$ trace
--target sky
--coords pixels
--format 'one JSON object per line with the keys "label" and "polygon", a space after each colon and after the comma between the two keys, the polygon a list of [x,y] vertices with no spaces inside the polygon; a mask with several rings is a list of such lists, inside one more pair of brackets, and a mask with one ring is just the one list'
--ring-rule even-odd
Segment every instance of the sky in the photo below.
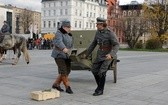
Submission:
{"label": "sky", "polygon": [[[14,6],[25,8],[36,11],[39,11],[40,13],[41,9],[41,1],[43,0],[0,0],[0,4],[12,4]],[[120,5],[128,4],[132,1],[134,0],[118,0],[120,1]],[[141,3],[145,0],[135,0],[138,1],[140,3]]]}

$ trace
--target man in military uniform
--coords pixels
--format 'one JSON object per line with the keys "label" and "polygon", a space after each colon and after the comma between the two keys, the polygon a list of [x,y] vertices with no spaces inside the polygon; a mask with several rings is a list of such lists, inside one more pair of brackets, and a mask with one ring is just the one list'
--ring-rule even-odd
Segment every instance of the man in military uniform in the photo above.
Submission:
{"label": "man in military uniform", "polygon": [[97,89],[96,87],[94,94],[93,92],[93,96],[98,96],[103,94],[103,92],[105,84],[106,77],[106,73],[110,64],[112,61],[112,59],[116,59],[117,57],[117,55],[116,54],[119,48],[119,43],[116,38],[115,34],[110,30],[107,27],[106,20],[102,18],[98,17],[97,20],[97,30],[94,38],[90,46],[88,47],[86,57],[87,58],[92,52],[97,45],[99,46],[97,53],[97,56],[94,62],[93,63],[92,68],[91,70],[94,76],[95,80],[97,84]]}
{"label": "man in military uniform", "polygon": [[58,67],[58,72],[59,74],[52,86],[52,88],[56,89],[60,91],[64,91],[60,86],[60,85],[62,81],[64,85],[67,93],[72,94],[73,94],[73,91],[71,89],[68,77],[70,73],[71,69],[71,66],[68,52],[69,52],[73,45],[72,36],[70,33],[70,27],[71,29],[70,21],[64,20],[66,21],[62,21],[62,25],[61,28],[59,28],[55,35],[55,37],[53,41],[53,43],[54,47],[51,55],[55,60],[56,63]]}

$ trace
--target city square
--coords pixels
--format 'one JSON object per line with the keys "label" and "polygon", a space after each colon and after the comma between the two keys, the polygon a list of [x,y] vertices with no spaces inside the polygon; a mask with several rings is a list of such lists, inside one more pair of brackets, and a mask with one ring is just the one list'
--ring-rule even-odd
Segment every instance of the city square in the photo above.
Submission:
{"label": "city square", "polygon": [[[168,83],[168,64],[167,66],[168,58],[168,0],[0,0],[0,54],[0,105],[168,105]],[[32,92],[40,91],[42,93],[50,91],[60,93],[60,97],[54,98],[52,97],[44,99],[47,95],[38,98],[36,97],[37,100],[32,99]],[[96,58],[95,62],[92,62],[94,58]],[[54,92],[52,96],[57,95]],[[92,67],[92,71],[88,69]],[[107,70],[112,68],[114,70]]]}
{"label": "city square", "polygon": [[168,87],[167,81],[168,79],[168,64],[167,66],[168,58],[167,60],[168,54],[165,52],[161,52],[125,51],[118,51],[118,58],[120,61],[117,65],[117,83],[113,83],[113,76],[112,71],[108,71],[107,75],[106,84],[105,88],[104,95],[96,97],[92,95],[96,86],[93,76],[90,71],[86,70],[73,70],[69,76],[74,94],[70,95],[62,91],[59,98],[43,101],[35,101],[30,99],[30,93],[33,91],[48,89],[52,88],[52,84],[56,77],[58,73],[56,65],[54,60],[51,56],[51,50],[38,50],[29,50],[30,58],[30,64],[27,65],[22,56],[19,61],[17,65],[11,65],[13,55],[13,51],[8,51],[7,55],[7,59],[3,61],[0,65],[0,84],[1,82],[0,91],[1,89],[0,98],[0,105],[62,105],[122,105],[167,105],[168,91],[167,87]]}

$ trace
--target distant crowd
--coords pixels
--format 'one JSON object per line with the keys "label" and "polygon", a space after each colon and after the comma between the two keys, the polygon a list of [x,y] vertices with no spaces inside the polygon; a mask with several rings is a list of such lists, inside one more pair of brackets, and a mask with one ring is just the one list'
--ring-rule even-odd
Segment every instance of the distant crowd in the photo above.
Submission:
{"label": "distant crowd", "polygon": [[36,49],[43,50],[52,49],[53,46],[52,41],[51,39],[39,38],[35,39],[31,38],[28,38],[27,43],[27,48],[30,50]]}

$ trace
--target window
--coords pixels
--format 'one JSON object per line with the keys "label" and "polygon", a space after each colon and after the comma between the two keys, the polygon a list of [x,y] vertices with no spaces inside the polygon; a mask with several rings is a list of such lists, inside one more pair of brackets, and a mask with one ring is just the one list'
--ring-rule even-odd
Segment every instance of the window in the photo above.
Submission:
{"label": "window", "polygon": [[126,16],[126,11],[124,11],[123,14],[123,16]]}
{"label": "window", "polygon": [[48,21],[48,26],[50,29],[51,25],[51,21]]}
{"label": "window", "polygon": [[53,10],[53,14],[55,17],[56,13],[56,10]]}
{"label": "window", "polygon": [[130,11],[128,11],[128,16],[131,16],[132,14],[132,12]]}
{"label": "window", "polygon": [[95,25],[97,24],[93,23],[94,28],[97,26]]}
{"label": "window", "polygon": [[68,5],[68,1],[66,1],[66,7]]}
{"label": "window", "polygon": [[82,11],[80,10],[79,16],[82,16]]}
{"label": "window", "polygon": [[90,28],[92,28],[92,23],[90,23]]}
{"label": "window", "polygon": [[133,15],[136,16],[137,16],[137,11],[135,11],[137,10],[133,11]]}
{"label": "window", "polygon": [[116,24],[116,22],[114,20],[113,23],[114,27]]}
{"label": "window", "polygon": [[88,28],[88,22],[86,22],[86,28]]}
{"label": "window", "polygon": [[52,15],[51,14],[49,9],[48,12],[48,16]]}
{"label": "window", "polygon": [[46,12],[45,9],[43,14],[45,14],[42,16],[46,16]]}
{"label": "window", "polygon": [[92,17],[92,12],[90,12],[90,17]]}
{"label": "window", "polygon": [[77,26],[77,21],[75,21],[75,29]]}
{"label": "window", "polygon": [[89,12],[88,11],[86,15],[88,15],[85,17],[89,17]]}
{"label": "window", "polygon": [[55,21],[53,21],[53,22],[53,26],[55,29],[56,25]]}
{"label": "window", "polygon": [[60,5],[63,6],[63,2],[61,0]]}
{"label": "window", "polygon": [[81,20],[79,23],[79,28],[81,28]]}
{"label": "window", "polygon": [[77,17],[77,10],[75,10],[75,14]]}
{"label": "window", "polygon": [[43,26],[45,29],[46,25],[46,21],[43,22]]}
{"label": "window", "polygon": [[68,10],[66,8],[65,10],[65,15],[69,14],[68,13]]}
{"label": "window", "polygon": [[60,11],[60,15],[63,15],[63,12],[61,8]]}

